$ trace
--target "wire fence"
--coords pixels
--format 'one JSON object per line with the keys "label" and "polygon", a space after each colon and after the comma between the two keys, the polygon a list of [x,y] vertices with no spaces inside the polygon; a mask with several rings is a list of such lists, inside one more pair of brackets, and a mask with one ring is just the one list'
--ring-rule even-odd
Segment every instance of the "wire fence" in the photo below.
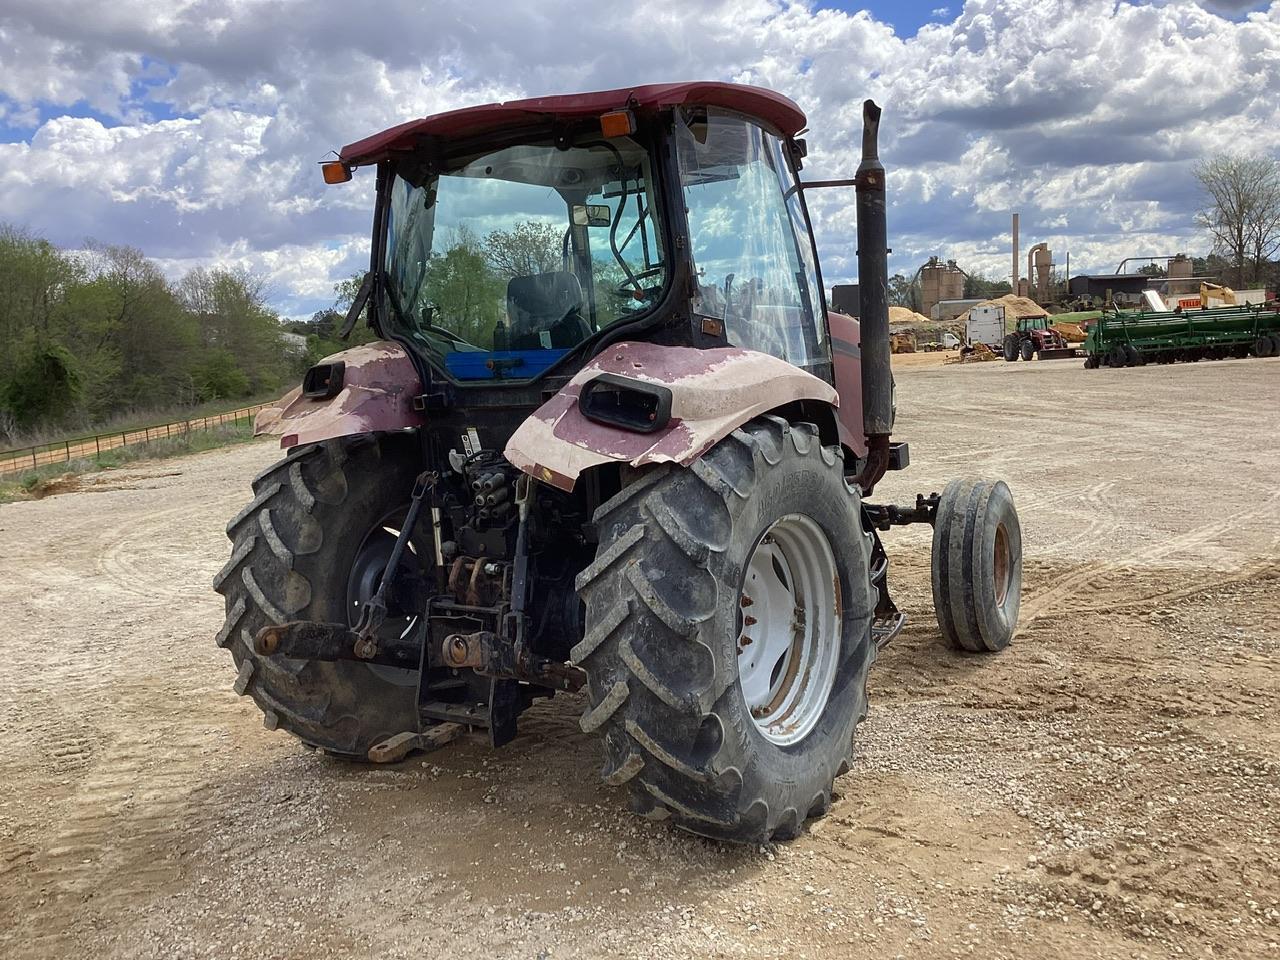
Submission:
{"label": "wire fence", "polygon": [[258,411],[276,404],[268,402],[225,413],[126,430],[116,431],[4,451],[0,451],[0,475],[92,457],[109,450],[129,445],[182,436],[193,432],[246,421],[251,422]]}

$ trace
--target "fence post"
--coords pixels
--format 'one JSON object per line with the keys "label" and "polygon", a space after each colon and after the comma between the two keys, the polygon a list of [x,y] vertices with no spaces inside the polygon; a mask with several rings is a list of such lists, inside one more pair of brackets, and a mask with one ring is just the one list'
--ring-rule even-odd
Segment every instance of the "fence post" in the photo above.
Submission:
{"label": "fence post", "polygon": [[95,435],[95,456],[99,456],[101,452],[100,445],[100,435]]}
{"label": "fence post", "polygon": [[71,458],[70,455],[69,440],[64,440],[65,454],[65,459],[68,464]]}
{"label": "fence post", "polygon": [[38,468],[38,463],[36,453],[36,448],[32,447],[33,468]]}

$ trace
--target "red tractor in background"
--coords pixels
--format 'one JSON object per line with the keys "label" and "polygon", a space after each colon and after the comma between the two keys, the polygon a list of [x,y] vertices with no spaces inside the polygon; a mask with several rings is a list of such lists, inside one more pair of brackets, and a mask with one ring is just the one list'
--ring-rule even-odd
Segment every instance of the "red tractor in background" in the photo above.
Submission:
{"label": "red tractor in background", "polygon": [[1066,359],[1076,356],[1076,351],[1069,346],[1061,334],[1051,326],[1048,316],[1018,318],[1014,330],[1003,339],[1003,357],[1005,361],[1014,362],[1020,358],[1027,361],[1037,358],[1044,360],[1057,359]]}
{"label": "red tractor in background", "polygon": [[[881,532],[908,522],[933,524],[933,596],[942,636],[962,651],[995,651],[1010,643],[1018,615],[1022,551],[1017,513],[1004,482],[967,478],[903,507],[868,500],[885,471],[907,466],[907,445],[890,442],[895,414],[886,295],[885,176],[877,155],[878,107],[864,104],[863,159],[854,180],[804,182],[804,115],[792,101],[763,89],[723,83],[678,83],[480,106],[408,122],[346,147],[323,171],[328,182],[348,181],[358,166],[377,169],[370,266],[346,325],[365,317],[380,339],[324,359],[260,426],[281,436],[285,457],[253,480],[253,500],[227,525],[233,553],[214,581],[227,606],[217,641],[236,663],[235,690],[256,700],[267,723],[333,755],[388,763],[478,730],[496,747],[515,737],[518,716],[538,699],[586,687],[581,729],[600,737],[605,782],[625,789],[633,811],[708,836],[749,843],[789,838],[830,806],[834,778],[848,770],[872,661],[905,622],[891,598]],[[856,186],[862,323],[828,310],[806,204],[807,190]]]}

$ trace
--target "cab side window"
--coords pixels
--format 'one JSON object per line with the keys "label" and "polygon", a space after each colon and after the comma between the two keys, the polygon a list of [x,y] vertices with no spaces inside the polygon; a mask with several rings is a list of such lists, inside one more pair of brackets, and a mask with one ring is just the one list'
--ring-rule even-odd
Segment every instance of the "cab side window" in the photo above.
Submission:
{"label": "cab side window", "polygon": [[723,320],[729,343],[769,354],[811,371],[825,369],[829,356],[812,251],[783,141],[753,123],[730,113],[712,110],[684,117],[678,136],[681,176],[699,295],[694,309],[701,315]]}

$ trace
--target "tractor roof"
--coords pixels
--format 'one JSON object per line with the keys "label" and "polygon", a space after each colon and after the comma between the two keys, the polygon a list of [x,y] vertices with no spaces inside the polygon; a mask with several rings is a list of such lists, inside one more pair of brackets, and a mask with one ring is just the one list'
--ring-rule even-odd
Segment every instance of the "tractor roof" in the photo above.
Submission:
{"label": "tractor roof", "polygon": [[451,139],[470,138],[505,129],[533,126],[556,120],[577,120],[629,107],[643,113],[685,104],[728,108],[768,122],[789,137],[805,127],[805,114],[794,102],[778,93],[754,86],[719,82],[689,82],[646,85],[599,92],[544,97],[476,106],[451,111],[404,123],[343,147],[339,158],[350,167],[374,163],[414,147],[420,137],[429,136]]}

